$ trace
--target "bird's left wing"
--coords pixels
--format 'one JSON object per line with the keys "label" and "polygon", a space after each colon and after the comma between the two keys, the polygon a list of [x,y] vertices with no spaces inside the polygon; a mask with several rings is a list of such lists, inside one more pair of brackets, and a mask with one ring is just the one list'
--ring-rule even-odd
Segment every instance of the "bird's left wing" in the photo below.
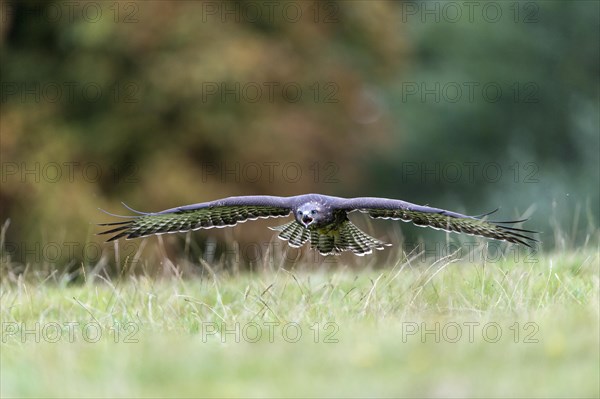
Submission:
{"label": "bird's left wing", "polygon": [[106,241],[112,241],[124,237],[128,239],[147,236],[156,234],[184,232],[206,228],[233,226],[240,222],[261,218],[280,217],[287,216],[291,211],[291,206],[286,197],[264,196],[237,196],[213,201],[174,208],[155,213],[141,213],[136,211],[139,215],[128,217],[127,221],[101,224],[99,226],[111,226],[112,228],[98,234],[115,234]]}
{"label": "bird's left wing", "polygon": [[413,223],[418,226],[434,228],[452,232],[456,232],[522,244],[531,248],[533,243],[538,241],[524,234],[528,233],[532,234],[537,232],[504,225],[519,223],[526,220],[519,220],[500,222],[488,221],[482,218],[492,213],[480,216],[469,216],[454,212],[426,206],[422,206],[399,200],[371,197],[347,199],[342,206],[349,212],[356,210],[367,214],[372,218],[400,220]]}

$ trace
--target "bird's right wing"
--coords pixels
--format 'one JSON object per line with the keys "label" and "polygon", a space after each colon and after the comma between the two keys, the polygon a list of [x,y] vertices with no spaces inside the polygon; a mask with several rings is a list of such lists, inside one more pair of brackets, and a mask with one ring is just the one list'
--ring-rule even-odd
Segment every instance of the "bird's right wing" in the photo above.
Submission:
{"label": "bird's right wing", "polygon": [[115,234],[106,241],[112,241],[124,237],[128,239],[147,236],[157,234],[183,232],[193,230],[233,226],[240,222],[261,218],[282,217],[289,215],[291,211],[291,206],[288,199],[284,197],[264,196],[240,196],[174,208],[155,213],[143,213],[135,211],[140,215],[128,217],[127,221],[100,224],[100,226],[111,226],[111,229],[98,234]]}

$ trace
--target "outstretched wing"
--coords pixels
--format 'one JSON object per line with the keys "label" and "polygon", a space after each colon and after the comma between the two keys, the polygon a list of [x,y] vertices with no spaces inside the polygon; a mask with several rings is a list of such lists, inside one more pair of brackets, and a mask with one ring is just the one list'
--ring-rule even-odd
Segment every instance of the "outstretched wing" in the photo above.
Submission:
{"label": "outstretched wing", "polygon": [[349,213],[356,210],[367,214],[372,218],[399,220],[413,223],[418,226],[434,228],[452,232],[456,232],[522,244],[531,248],[533,243],[538,241],[524,234],[537,232],[521,229],[504,225],[519,223],[526,220],[519,220],[500,222],[488,221],[482,218],[490,214],[475,216],[469,216],[454,212],[432,207],[416,205],[408,202],[383,198],[365,197],[351,199],[344,201],[343,206]]}
{"label": "outstretched wing", "polygon": [[240,222],[262,218],[287,216],[291,211],[289,200],[283,197],[265,196],[239,196],[208,202],[174,208],[155,213],[141,213],[137,216],[131,216],[127,221],[101,224],[99,226],[112,226],[112,228],[98,234],[115,234],[106,241],[112,241],[124,237],[128,239],[157,234],[181,232],[206,228],[233,226]]}

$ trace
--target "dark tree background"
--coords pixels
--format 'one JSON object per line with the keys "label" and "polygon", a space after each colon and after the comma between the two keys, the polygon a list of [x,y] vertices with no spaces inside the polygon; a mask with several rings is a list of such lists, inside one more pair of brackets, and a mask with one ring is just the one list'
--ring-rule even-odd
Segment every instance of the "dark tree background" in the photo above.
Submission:
{"label": "dark tree background", "polygon": [[[531,215],[529,225],[541,231],[545,249],[581,244],[596,230],[599,212],[599,3],[590,1],[492,2],[467,6],[461,2],[252,2],[178,1],[68,2],[5,1],[1,3],[1,191],[0,221],[11,220],[5,235],[5,252],[20,263],[51,259],[74,265],[84,258],[86,243],[101,243],[93,223],[108,220],[97,208],[120,212],[119,200],[147,212],[232,195],[255,194],[289,195],[310,192],[347,196],[388,196],[476,214],[501,206],[502,218]],[[238,231],[240,239],[258,234],[268,240],[271,233],[248,225]],[[409,238],[426,233],[422,229],[404,229]],[[196,233],[193,237],[202,241],[207,235]]]}

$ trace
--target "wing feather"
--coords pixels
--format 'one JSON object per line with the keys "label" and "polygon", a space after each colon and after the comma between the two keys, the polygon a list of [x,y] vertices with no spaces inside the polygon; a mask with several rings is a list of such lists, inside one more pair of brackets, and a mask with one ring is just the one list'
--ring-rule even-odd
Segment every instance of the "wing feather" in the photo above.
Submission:
{"label": "wing feather", "polygon": [[[369,197],[348,199],[344,205],[348,212],[357,210],[364,213],[375,219],[384,219],[401,220],[407,222],[411,222],[417,226],[426,227],[452,232],[462,233],[520,244],[530,247],[538,240],[521,233],[533,234],[537,232],[503,225],[524,222],[524,220],[497,222],[488,221],[481,217],[469,216],[447,210],[426,206],[422,206],[399,200]],[[482,215],[483,217],[496,211]]]}
{"label": "wing feather", "polygon": [[112,226],[109,230],[97,234],[115,234],[106,241],[112,241],[123,237],[128,239],[158,234],[182,232],[193,230],[233,226],[239,223],[260,218],[281,217],[287,216],[291,211],[291,205],[285,197],[261,196],[241,196],[239,197],[231,197],[215,201],[190,205],[169,209],[155,213],[141,213],[134,211],[140,215],[133,216],[127,221],[100,224],[100,226]]}

